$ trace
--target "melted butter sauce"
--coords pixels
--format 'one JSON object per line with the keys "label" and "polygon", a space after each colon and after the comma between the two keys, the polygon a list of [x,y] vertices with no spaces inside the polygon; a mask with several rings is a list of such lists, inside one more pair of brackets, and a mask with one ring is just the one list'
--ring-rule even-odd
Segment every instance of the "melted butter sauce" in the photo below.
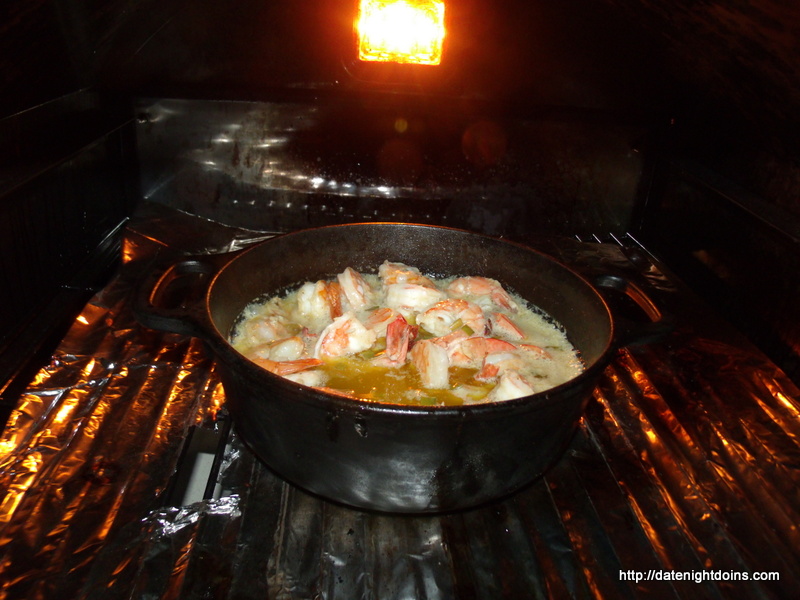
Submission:
{"label": "melted butter sauce", "polygon": [[473,378],[478,369],[472,369],[453,367],[449,368],[451,389],[427,389],[422,386],[419,375],[410,362],[395,368],[380,366],[356,357],[343,357],[327,360],[321,368],[327,375],[327,386],[346,393],[355,397],[369,400],[401,404],[458,406],[464,404],[464,398],[450,390],[466,385],[476,399],[485,396],[492,388],[494,384],[476,382]]}
{"label": "melted butter sauce", "polygon": [[[317,368],[323,375],[323,387],[335,389],[347,395],[372,401],[396,404],[432,406],[456,406],[482,402],[496,384],[473,379],[478,369],[449,367],[449,389],[432,389],[423,387],[418,373],[410,362],[398,367],[388,367],[376,364],[367,357],[357,355],[325,359],[323,365]],[[537,308],[515,294],[510,294],[520,309],[513,313],[495,306],[483,310],[505,313],[523,332],[525,338],[522,343],[536,345],[545,351],[550,358],[530,362],[520,372],[537,393],[572,379],[583,371],[584,365],[561,327]],[[244,334],[246,323],[264,316],[278,314],[287,317],[293,332],[305,328],[313,334],[318,334],[330,321],[309,318],[298,310],[296,290],[279,297],[256,300],[243,311],[231,340],[234,347],[247,357],[258,343]],[[378,275],[365,274],[365,278],[375,291],[382,288]],[[454,277],[444,279],[432,278],[437,288],[444,290]],[[356,314],[363,323],[375,305]],[[481,304],[486,299],[467,297],[465,299]],[[416,315],[411,314],[408,319],[413,325]],[[376,354],[371,351],[370,358]]]}

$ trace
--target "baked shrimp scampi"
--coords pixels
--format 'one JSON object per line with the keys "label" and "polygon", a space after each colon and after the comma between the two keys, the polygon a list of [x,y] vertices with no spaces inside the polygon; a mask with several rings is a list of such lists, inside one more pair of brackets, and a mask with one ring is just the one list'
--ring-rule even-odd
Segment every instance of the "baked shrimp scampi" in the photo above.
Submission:
{"label": "baked shrimp scampi", "polygon": [[241,314],[230,341],[247,358],[271,372],[301,384],[354,398],[398,404],[447,406],[504,401],[547,390],[577,376],[585,368],[562,328],[531,304],[505,289],[497,280],[476,276],[435,278],[410,265],[385,260],[375,274],[361,273],[349,267],[332,279],[306,282],[287,294],[254,301]]}

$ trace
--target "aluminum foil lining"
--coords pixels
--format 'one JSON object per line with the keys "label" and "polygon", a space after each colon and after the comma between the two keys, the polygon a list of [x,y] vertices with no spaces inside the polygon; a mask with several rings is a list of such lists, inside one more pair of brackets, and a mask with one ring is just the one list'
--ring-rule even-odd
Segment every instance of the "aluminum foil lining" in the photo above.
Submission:
{"label": "aluminum foil lining", "polygon": [[572,240],[535,240],[543,249],[589,274],[599,269],[626,272],[679,319],[677,328],[662,341],[621,350],[599,382],[571,448],[546,476],[509,498],[486,507],[440,516],[391,516],[358,511],[313,497],[279,479],[258,461],[233,433],[228,437],[215,481],[216,493],[187,504],[169,504],[171,487],[192,430],[219,431],[226,421],[224,394],[211,359],[197,340],[143,329],[132,318],[130,296],[150,259],[188,252],[224,252],[261,239],[266,233],[234,229],[160,207],[144,206],[129,224],[124,241],[124,264],[117,276],[86,305],[52,357],[21,396],[0,441],[0,598],[274,599],[665,598],[788,598],[800,588],[800,445],[800,393],[786,376],[699,302],[636,245],[585,243]]}

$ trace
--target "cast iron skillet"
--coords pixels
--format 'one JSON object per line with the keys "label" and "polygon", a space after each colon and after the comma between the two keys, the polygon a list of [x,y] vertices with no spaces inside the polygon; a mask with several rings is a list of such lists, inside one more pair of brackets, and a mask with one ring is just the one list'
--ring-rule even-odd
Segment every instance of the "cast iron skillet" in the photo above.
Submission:
{"label": "cast iron skillet", "polygon": [[[392,223],[345,224],[279,235],[233,255],[199,257],[183,260],[156,274],[143,286],[136,313],[144,326],[197,336],[205,341],[218,360],[227,404],[237,430],[254,453],[271,469],[289,482],[328,499],[363,509],[405,513],[435,513],[476,506],[504,496],[537,479],[562,454],[573,435],[596,380],[619,344],[614,319],[601,294],[581,276],[553,259],[527,247],[460,230],[432,226]],[[263,370],[234,350],[227,340],[236,319],[246,305],[259,296],[272,295],[307,281],[334,277],[348,266],[371,273],[386,259],[411,264],[432,275],[478,275],[497,279],[506,287],[536,305],[561,323],[587,366],[583,374],[549,391],[501,403],[459,407],[413,407],[368,402],[339,397],[294,383]],[[170,281],[187,272],[207,275],[199,285],[200,300],[178,309],[165,307],[162,296]]]}

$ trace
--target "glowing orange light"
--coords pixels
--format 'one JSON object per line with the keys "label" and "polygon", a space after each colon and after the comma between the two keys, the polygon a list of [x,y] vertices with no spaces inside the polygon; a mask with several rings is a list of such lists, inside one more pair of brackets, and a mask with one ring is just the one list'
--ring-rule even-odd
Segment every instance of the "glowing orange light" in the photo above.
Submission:
{"label": "glowing orange light", "polygon": [[358,37],[358,58],[363,61],[389,62],[434,65],[440,64],[445,33],[444,22],[444,2],[440,0],[360,0],[356,29]]}

